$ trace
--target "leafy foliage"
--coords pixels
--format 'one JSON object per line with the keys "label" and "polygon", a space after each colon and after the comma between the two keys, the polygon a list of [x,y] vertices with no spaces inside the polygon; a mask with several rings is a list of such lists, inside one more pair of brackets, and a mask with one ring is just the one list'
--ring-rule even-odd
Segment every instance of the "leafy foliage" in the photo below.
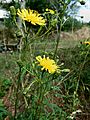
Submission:
{"label": "leafy foliage", "polygon": [[[77,99],[76,102],[78,103],[80,100],[80,104],[84,105],[84,107],[87,107],[84,104],[84,101],[87,101],[86,103],[88,104],[88,102],[89,100],[90,102],[90,97],[88,97],[90,94],[90,69],[89,65],[90,67],[90,45],[83,44],[85,43],[83,42],[81,42],[82,44],[79,45],[72,49],[73,48],[68,49],[68,51],[66,51],[64,50],[64,54],[63,51],[61,51],[63,52],[61,53],[65,55],[62,57],[64,58],[60,58],[62,62],[63,61],[65,64],[65,66],[69,67],[71,69],[71,73],[72,73],[67,79],[67,80],[64,85],[65,85],[66,92],[67,90],[69,94],[72,95],[74,93],[76,97],[75,98],[74,100]],[[82,98],[83,95],[83,100]],[[60,56],[62,56],[61,54]]]}
{"label": "leafy foliage", "polygon": [[[83,25],[80,20],[79,22],[77,19],[70,17],[68,18],[67,19],[64,25],[63,26],[62,30],[65,31],[71,31],[73,29],[74,30],[80,29]],[[74,28],[72,28],[72,27],[73,27]]]}

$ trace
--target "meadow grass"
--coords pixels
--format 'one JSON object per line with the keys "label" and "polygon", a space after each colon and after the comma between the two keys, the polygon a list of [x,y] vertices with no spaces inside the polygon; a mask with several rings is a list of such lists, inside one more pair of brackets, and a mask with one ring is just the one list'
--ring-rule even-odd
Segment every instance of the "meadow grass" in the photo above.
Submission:
{"label": "meadow grass", "polygon": [[[63,76],[60,82],[59,79],[61,78],[57,78],[54,86],[53,85],[53,90],[50,91],[50,94],[48,94],[50,98],[48,98],[48,96],[45,97],[47,98],[44,102],[45,102],[44,104],[48,103],[48,104],[48,108],[46,105],[46,109],[49,113],[47,119],[47,120],[54,119],[66,120],[68,116],[70,116],[71,113],[76,110],[79,109],[84,110],[82,111],[87,112],[87,111],[83,111],[87,108],[86,105],[87,103],[87,106],[90,99],[89,98],[87,99],[88,94],[89,96],[89,80],[90,78],[89,73],[89,69],[88,67],[89,63],[89,56],[84,57],[85,53],[87,52],[87,48],[83,49],[85,48],[80,47],[80,43],[77,41],[75,41],[75,44],[73,41],[69,42],[61,40],[59,44],[60,44],[58,51],[58,63],[64,63],[64,67],[63,65],[62,68],[69,68],[71,72],[68,75],[65,73],[63,73],[64,77],[65,75],[66,74],[66,76],[64,79]],[[18,71],[18,67],[16,62],[19,58],[18,56],[18,52],[12,52],[14,53],[7,52],[9,53],[0,53],[0,67],[1,65],[0,74],[0,84],[1,94],[0,98],[5,97],[3,96],[7,95],[7,91],[12,84],[16,84],[15,82],[17,79]],[[37,42],[31,45],[34,55],[37,56],[37,55],[45,53],[45,52],[52,55],[54,51],[55,41],[45,40],[46,41],[42,40],[44,41]],[[30,61],[29,51],[27,51],[27,57],[26,61],[30,62],[29,59]],[[41,118],[46,120],[45,115],[42,111]],[[53,104],[49,103],[48,102],[47,99],[49,99],[49,101],[52,101]],[[26,119],[26,116],[24,112],[23,120],[24,119]],[[19,113],[18,119],[20,119],[22,118],[20,114]],[[31,112],[33,113],[33,111],[27,111],[27,114]],[[53,114],[50,116],[52,110],[53,108]],[[2,87],[2,84],[4,84],[4,87]],[[87,91],[87,94],[85,94],[85,91]],[[88,61],[86,61],[86,57],[88,60]],[[86,68],[84,70],[83,66],[84,67]],[[84,97],[83,101],[82,98],[82,97]],[[35,108],[31,109],[34,110],[35,110]],[[78,67],[81,66],[83,67]],[[53,96],[55,95],[56,97]],[[89,108],[88,110],[89,113]],[[84,62],[84,66],[83,65]],[[86,80],[85,78],[86,76]],[[83,109],[82,107],[83,105]]]}

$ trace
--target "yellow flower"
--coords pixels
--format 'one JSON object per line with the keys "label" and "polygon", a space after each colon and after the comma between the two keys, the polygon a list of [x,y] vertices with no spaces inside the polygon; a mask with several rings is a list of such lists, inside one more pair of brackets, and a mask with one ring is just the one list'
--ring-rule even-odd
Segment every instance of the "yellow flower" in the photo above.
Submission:
{"label": "yellow flower", "polygon": [[56,14],[54,13],[56,12],[50,9],[46,8],[46,11],[52,14]]}
{"label": "yellow flower", "polygon": [[18,13],[19,17],[22,17],[20,18],[26,21],[30,22],[34,25],[38,24],[39,25],[45,25],[45,19],[42,17],[41,16],[37,11],[29,9],[30,10],[25,9],[21,9],[21,12],[20,9],[18,9],[17,15]]}
{"label": "yellow flower", "polygon": [[38,61],[40,66],[42,66],[41,70],[45,70],[44,69],[50,73],[54,73],[58,71],[59,66],[57,66],[54,60],[49,58],[50,57],[45,58],[45,54],[43,58],[41,56],[37,56],[36,59]]}
{"label": "yellow flower", "polygon": [[84,42],[84,44],[90,45],[90,42],[86,41],[88,42]]}

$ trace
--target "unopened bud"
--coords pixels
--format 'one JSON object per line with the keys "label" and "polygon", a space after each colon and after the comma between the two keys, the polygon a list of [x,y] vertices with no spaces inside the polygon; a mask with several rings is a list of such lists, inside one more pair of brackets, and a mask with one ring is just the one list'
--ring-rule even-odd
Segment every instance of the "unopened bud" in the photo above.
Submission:
{"label": "unopened bud", "polygon": [[14,6],[10,6],[10,11],[11,15],[15,16],[16,14],[16,10]]}

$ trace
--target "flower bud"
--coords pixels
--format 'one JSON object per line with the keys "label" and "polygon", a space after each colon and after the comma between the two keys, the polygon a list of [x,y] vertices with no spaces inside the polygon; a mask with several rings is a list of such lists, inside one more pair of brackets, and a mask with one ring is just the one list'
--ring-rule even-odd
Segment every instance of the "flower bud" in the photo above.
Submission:
{"label": "flower bud", "polygon": [[16,10],[14,6],[10,6],[10,11],[11,15],[16,16]]}

